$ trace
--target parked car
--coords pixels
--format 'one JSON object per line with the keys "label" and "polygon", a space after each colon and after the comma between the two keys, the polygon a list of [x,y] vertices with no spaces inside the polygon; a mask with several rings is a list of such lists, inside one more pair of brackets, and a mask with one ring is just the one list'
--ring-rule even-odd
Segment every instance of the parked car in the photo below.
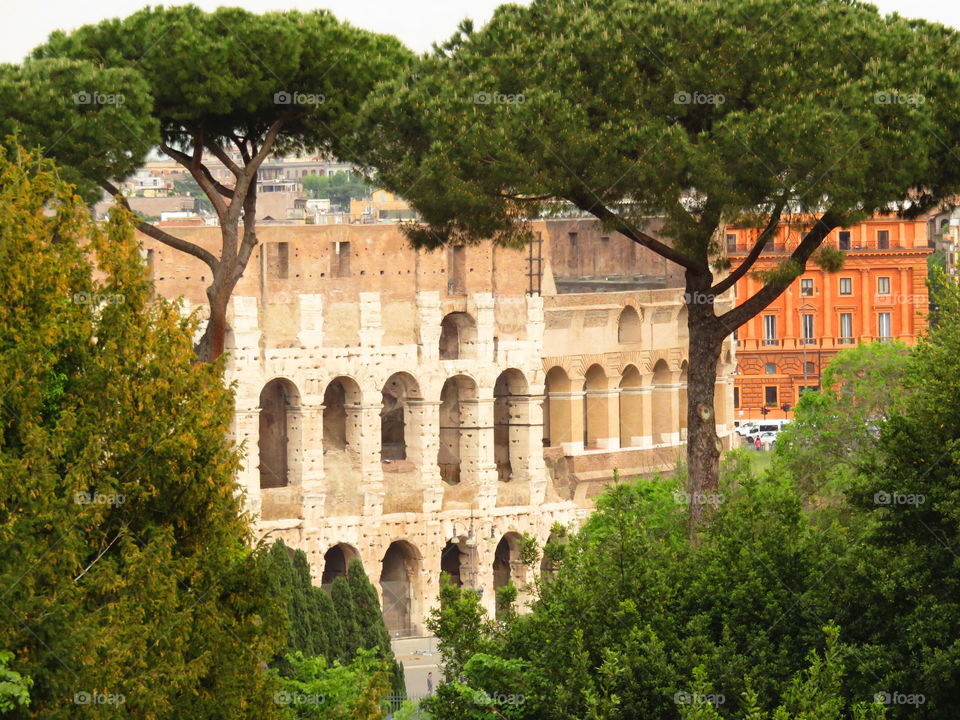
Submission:
{"label": "parked car", "polygon": [[743,423],[735,428],[735,432],[741,437],[745,437],[757,428],[757,423],[754,421],[749,421],[744,423]]}
{"label": "parked car", "polygon": [[765,432],[762,432],[759,436],[761,447],[772,449],[775,446],[779,432],[777,431],[769,431]]}

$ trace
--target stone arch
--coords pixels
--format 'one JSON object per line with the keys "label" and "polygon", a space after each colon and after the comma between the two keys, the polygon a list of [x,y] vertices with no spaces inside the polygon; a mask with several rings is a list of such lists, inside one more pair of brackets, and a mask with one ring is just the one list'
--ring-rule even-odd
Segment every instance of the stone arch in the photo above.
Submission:
{"label": "stone arch", "polygon": [[626,306],[621,312],[618,321],[618,342],[622,344],[625,343],[636,343],[641,342],[642,330],[642,324],[640,315],[634,307],[630,306]]}
{"label": "stone arch", "polygon": [[643,422],[643,414],[642,377],[637,367],[631,364],[624,367],[619,384],[619,414],[620,444],[621,448],[639,446],[644,435]]}
{"label": "stone arch", "polygon": [[419,553],[411,543],[403,540],[396,540],[389,545],[381,561],[381,571],[379,580],[381,588],[383,616],[387,629],[393,637],[411,636],[417,633],[417,600],[421,594],[420,579],[421,558]]}
{"label": "stone arch", "polygon": [[421,399],[419,385],[413,376],[405,372],[397,372],[390,376],[384,385],[382,391],[381,426],[381,461],[407,460],[407,432],[416,433],[420,429],[413,426],[413,417],[409,407],[409,402]]}
{"label": "stone arch", "polygon": [[261,489],[281,487],[291,484],[291,469],[293,454],[298,448],[300,396],[295,384],[284,378],[274,378],[262,388],[259,399],[259,436],[258,440],[260,485]]}
{"label": "stone arch", "polygon": [[337,577],[346,576],[349,564],[354,559],[360,559],[360,552],[354,547],[345,543],[339,543],[329,548],[324,555],[324,562],[321,580],[321,587],[328,589]]}
{"label": "stone arch", "polygon": [[463,535],[448,540],[441,553],[441,571],[448,575],[452,583],[458,586],[470,588],[476,588],[478,572],[476,540]]}
{"label": "stone arch", "polygon": [[559,446],[573,441],[571,434],[571,411],[572,399],[570,395],[572,388],[572,384],[568,374],[562,367],[556,366],[547,371],[545,378],[543,418],[544,438],[544,447]]}
{"label": "stone arch", "polygon": [[466,402],[477,398],[477,383],[471,378],[464,375],[457,375],[446,380],[441,390],[439,413],[439,448],[437,460],[442,480],[451,485],[459,483],[462,475],[466,470],[473,469],[474,463],[468,462],[476,458],[476,448],[468,447],[467,436],[464,428],[477,428],[476,404]]}
{"label": "stone arch", "polygon": [[685,440],[687,435],[688,421],[687,379],[688,375],[688,364],[687,360],[683,360],[680,366],[680,370],[678,394],[678,402],[679,412],[678,425],[680,432],[680,440]]}
{"label": "stone arch", "polygon": [[476,322],[470,314],[465,312],[453,312],[446,315],[441,322],[441,330],[439,344],[439,359],[444,360],[468,359],[476,357],[477,331]]}
{"label": "stone arch", "polygon": [[605,370],[598,364],[593,364],[586,370],[583,388],[584,392],[583,415],[583,436],[584,448],[590,449],[607,448],[611,437],[609,422],[611,411],[610,405],[617,402],[616,395],[610,391]]}
{"label": "stone arch", "polygon": [[528,399],[529,386],[522,371],[512,368],[501,373],[496,380],[494,388],[494,455],[500,481],[508,481],[512,479],[515,472],[526,465],[528,460],[522,452],[522,434],[529,431],[529,425],[523,423],[530,418],[523,417]]}
{"label": "stone arch", "polygon": [[338,376],[329,382],[324,393],[323,403],[324,407],[323,418],[323,447],[326,452],[333,450],[346,450],[348,446],[357,446],[359,442],[359,407],[361,403],[361,390],[356,380],[346,376]]}
{"label": "stone arch", "polygon": [[[512,583],[519,587],[524,581],[524,571],[520,558],[520,549],[521,537],[518,533],[511,531],[503,535],[495,550],[493,564],[493,583],[495,596],[498,589]],[[503,610],[497,605],[496,614],[498,618],[502,615]]]}
{"label": "stone arch", "polygon": [[671,387],[672,375],[666,360],[660,359],[655,364],[653,370],[652,411],[652,429],[653,441],[658,444],[669,442],[673,429],[674,422],[671,407]]}

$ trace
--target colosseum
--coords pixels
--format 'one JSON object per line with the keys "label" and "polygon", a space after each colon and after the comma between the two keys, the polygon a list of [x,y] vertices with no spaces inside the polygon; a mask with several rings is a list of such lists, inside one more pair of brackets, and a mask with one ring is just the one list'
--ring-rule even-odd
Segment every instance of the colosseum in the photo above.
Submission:
{"label": "colosseum", "polygon": [[[672,468],[683,457],[686,419],[686,316],[680,272],[653,254],[585,219],[537,221],[533,241],[521,249],[476,245],[429,252],[412,249],[396,225],[264,225],[258,232],[260,244],[234,294],[229,317],[227,376],[236,386],[235,435],[246,457],[239,479],[260,532],[306,551],[317,583],[326,585],[342,574],[351,558],[359,558],[381,594],[386,623],[395,636],[419,635],[443,573],[480,593],[485,607],[495,614],[495,589],[511,582],[522,587],[528,571],[519,559],[519,541],[525,532],[545,544],[555,523],[575,527],[590,511],[593,500],[617,469],[623,475],[645,475]],[[142,237],[157,292],[203,312],[208,269],[198,260]],[[733,349],[728,342],[716,382],[718,433],[725,439],[732,430]],[[219,247],[219,230],[212,227],[177,227],[177,234],[214,250]]]}

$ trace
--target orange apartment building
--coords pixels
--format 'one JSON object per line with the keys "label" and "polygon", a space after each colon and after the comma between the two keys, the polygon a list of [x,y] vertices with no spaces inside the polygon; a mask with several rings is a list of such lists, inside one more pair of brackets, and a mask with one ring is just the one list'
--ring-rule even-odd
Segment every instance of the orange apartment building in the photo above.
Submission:
{"label": "orange apartment building", "polygon": [[[734,393],[734,423],[765,418],[789,418],[803,388],[819,388],[822,370],[840,350],[862,342],[899,340],[912,345],[928,324],[927,258],[931,251],[927,219],[903,220],[895,216],[875,217],[857,225],[833,231],[823,244],[846,251],[844,267],[837,273],[826,273],[810,261],[806,270],[776,301],[735,332],[737,360]],[[753,267],[758,271],[770,269],[787,258],[800,241],[802,230],[784,226]],[[727,252],[735,267],[752,246],[759,230],[728,227],[726,231]],[[748,274],[733,288],[738,304],[759,290],[763,282]]]}

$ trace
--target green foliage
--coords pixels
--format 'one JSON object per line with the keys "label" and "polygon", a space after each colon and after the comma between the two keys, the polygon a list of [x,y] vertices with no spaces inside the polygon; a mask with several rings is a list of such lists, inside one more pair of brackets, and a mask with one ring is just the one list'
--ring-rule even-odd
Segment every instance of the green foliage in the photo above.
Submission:
{"label": "green foliage", "polygon": [[[883,19],[872,5],[834,0],[709,0],[704,2],[615,0],[586,4],[572,0],[536,0],[527,6],[502,5],[482,30],[465,24],[451,40],[418,60],[412,77],[395,79],[366,103],[356,159],[376,169],[378,183],[405,196],[431,227],[410,227],[412,238],[423,243],[517,238],[528,230],[523,219],[536,216],[544,197],[562,200],[609,221],[603,210],[639,229],[651,215],[665,217],[664,233],[685,256],[706,266],[721,218],[765,225],[774,206],[850,220],[904,199],[918,186],[936,195],[956,186],[960,173],[950,156],[956,137],[940,142],[957,107],[957,33],[939,25],[893,17]],[[804,63],[797,63],[797,47],[803,47]],[[922,191],[915,206],[927,206]]]}
{"label": "green foliage", "polygon": [[382,720],[386,715],[384,702],[390,690],[391,664],[371,651],[360,650],[350,664],[335,663],[330,666],[323,657],[305,658],[300,652],[287,657],[286,662],[292,669],[290,676],[278,678],[282,689],[274,696],[278,705],[285,708],[289,720]]}
{"label": "green foliage", "polygon": [[[83,202],[50,165],[22,152],[9,156],[0,151],[0,383],[5,387],[0,431],[0,584],[5,590],[0,645],[14,652],[6,670],[31,678],[30,705],[9,711],[10,718],[73,719],[86,710],[98,718],[131,717],[275,718],[274,680],[260,668],[282,642],[283,613],[274,593],[266,553],[251,547],[251,533],[235,478],[240,454],[228,440],[234,412],[231,393],[223,384],[222,363],[196,365],[191,340],[196,322],[183,319],[174,304],[152,298],[128,216],[116,211],[106,225],[94,225]],[[94,704],[93,697],[111,696],[115,702]]]}
{"label": "green foliage", "polygon": [[[839,630],[834,624],[823,628],[827,638],[823,658],[814,650],[809,655],[809,667],[797,673],[784,693],[783,702],[770,715],[759,708],[757,695],[748,680],[744,696],[743,720],[799,720],[838,720],[849,717],[853,720],[882,720],[886,715],[883,705],[876,702],[856,702],[847,713],[847,703],[841,692],[844,670],[843,657],[845,650],[839,643]],[[717,709],[725,700],[724,695],[714,693],[713,686],[707,681],[704,666],[698,666],[693,673],[692,691],[677,698],[682,701],[679,707],[681,720],[720,720],[721,716]]]}
{"label": "green foliage", "polygon": [[0,712],[6,712],[11,711],[18,707],[27,707],[30,703],[30,695],[29,691],[32,684],[32,679],[6,667],[14,657],[13,653],[6,651],[0,651]]}
{"label": "green foliage", "polygon": [[886,418],[903,408],[916,383],[910,379],[914,363],[909,346],[896,342],[862,343],[837,354],[822,372],[820,392],[805,391],[795,409],[794,421],[786,426],[778,439],[774,462],[778,472],[787,473],[806,494],[813,495],[845,488],[850,483],[858,465],[866,460],[876,445],[876,439]]}
{"label": "green foliage", "polygon": [[442,574],[439,598],[439,607],[432,608],[426,623],[427,628],[437,637],[437,647],[443,657],[442,670],[446,679],[451,680],[457,677],[470,657],[479,652],[483,652],[488,647],[489,637],[493,633],[491,621],[486,618],[485,611],[481,604],[479,594],[471,589],[461,587],[450,582],[449,576]]}
{"label": "green foliage", "polygon": [[303,178],[303,185],[310,198],[329,198],[333,206],[348,208],[352,199],[361,199],[369,196],[373,188],[360,176],[340,170],[332,175],[321,176],[309,175]]}
{"label": "green foliage", "polygon": [[840,271],[843,267],[845,262],[846,256],[845,252],[830,246],[822,246],[811,256],[811,260],[819,267],[827,273],[835,273]]}

